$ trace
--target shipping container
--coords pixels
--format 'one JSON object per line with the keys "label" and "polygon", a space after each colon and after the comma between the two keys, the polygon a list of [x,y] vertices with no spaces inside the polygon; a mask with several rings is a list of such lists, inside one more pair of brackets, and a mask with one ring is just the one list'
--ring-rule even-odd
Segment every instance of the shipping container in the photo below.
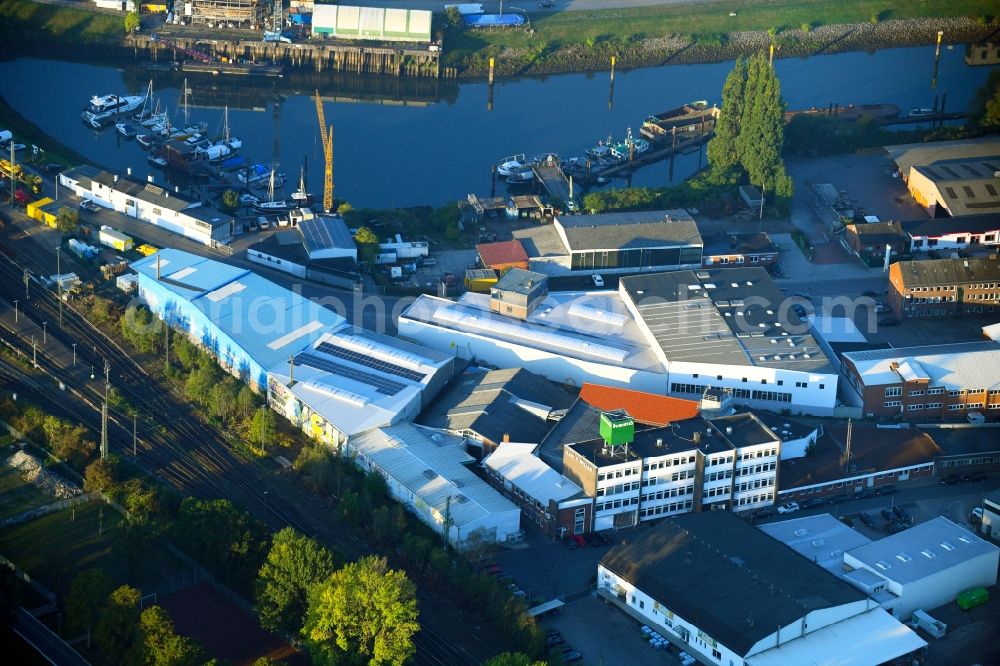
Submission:
{"label": "shipping container", "polygon": [[987,589],[983,587],[978,587],[964,591],[958,595],[957,600],[959,607],[966,611],[983,604],[989,600],[989,593]]}
{"label": "shipping container", "polygon": [[107,246],[120,251],[126,251],[133,248],[134,243],[132,238],[104,224],[100,230],[98,238],[100,244]]}
{"label": "shipping container", "polygon": [[47,205],[53,203],[53,199],[46,197],[30,203],[28,203],[26,211],[28,216],[38,221],[53,227],[56,225],[56,215],[42,209]]}
{"label": "shipping container", "polygon": [[492,269],[471,269],[466,271],[464,281],[466,288],[470,291],[480,293],[488,293],[491,287],[497,283],[498,279],[498,272]]}
{"label": "shipping container", "polygon": [[158,251],[158,248],[155,247],[148,244],[142,244],[136,248],[136,251],[145,256],[150,256]]}

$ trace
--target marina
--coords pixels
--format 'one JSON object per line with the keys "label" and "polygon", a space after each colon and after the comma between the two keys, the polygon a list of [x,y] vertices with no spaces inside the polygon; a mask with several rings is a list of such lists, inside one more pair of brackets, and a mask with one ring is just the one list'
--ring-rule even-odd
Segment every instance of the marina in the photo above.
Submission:
{"label": "marina", "polygon": [[[322,192],[323,152],[316,125],[313,92],[318,87],[334,134],[336,192],[355,206],[406,206],[464,200],[469,192],[490,195],[498,162],[508,154],[544,155],[543,150],[558,153],[576,188],[621,187],[630,176],[632,186],[661,186],[682,181],[707,162],[688,137],[702,132],[677,130],[671,173],[669,145],[643,133],[645,121],[698,100],[706,101],[708,110],[719,103],[718,92],[731,65],[727,63],[662,67],[616,73],[614,109],[609,109],[607,76],[568,75],[500,81],[494,86],[494,110],[487,111],[488,84],[404,77],[374,77],[347,72],[318,74],[302,69],[277,77],[228,77],[116,68],[48,60],[24,58],[0,64],[3,95],[10,105],[67,146],[112,169],[151,173],[160,181],[185,185],[189,172],[172,169],[165,173],[147,165],[148,153],[196,122],[208,127],[194,130],[216,143],[222,134],[227,105],[230,134],[243,140],[240,150],[198,167],[237,174],[248,165],[277,163],[285,173],[307,161],[305,179],[309,192]],[[853,104],[892,104],[903,110],[897,117],[906,120],[909,108],[934,107],[934,98],[947,92],[947,109],[966,109],[973,91],[985,81],[990,69],[966,66],[959,49],[942,52],[936,90],[929,89],[934,49],[924,47],[775,61],[789,109],[845,110]],[[135,140],[126,140],[115,131],[98,132],[77,120],[82,104],[96,92],[144,96],[153,77],[154,100],[146,105],[149,116],[140,122],[132,119],[137,109],[119,119],[141,127]],[[630,162],[599,165],[592,157],[588,179],[586,152],[611,133],[615,144],[622,141],[628,128],[651,145]],[[532,182],[511,182],[496,173],[496,195],[532,194]],[[391,160],[384,149],[374,150],[371,133],[356,130],[378,123],[380,146],[391,146]],[[38,104],[54,86],[71,104]],[[539,113],[538,108],[571,108],[573,123],[555,114]],[[817,77],[829,82],[830,93],[807,88]],[[184,89],[188,89],[188,123],[183,114]],[[255,190],[266,190],[266,176]],[[712,123],[705,115],[706,136]],[[926,62],[925,72],[912,64]],[[872,75],[857,78],[858,70]]]}

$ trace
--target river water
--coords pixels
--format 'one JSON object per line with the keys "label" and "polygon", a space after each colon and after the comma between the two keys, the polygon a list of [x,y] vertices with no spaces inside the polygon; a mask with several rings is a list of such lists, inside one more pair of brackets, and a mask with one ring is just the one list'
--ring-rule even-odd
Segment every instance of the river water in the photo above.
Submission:
{"label": "river water", "polygon": [[[678,65],[618,72],[611,98],[608,73],[572,74],[505,80],[494,85],[492,110],[488,109],[487,83],[322,75],[294,73],[283,79],[249,79],[188,75],[190,120],[207,121],[211,133],[221,130],[224,105],[229,105],[230,130],[244,142],[243,154],[255,162],[278,160],[293,185],[300,168],[306,162],[309,190],[322,190],[322,156],[312,90],[319,88],[325,100],[326,121],[334,127],[334,179],[336,196],[359,206],[383,207],[441,203],[465,198],[468,193],[490,195],[490,166],[509,154],[554,151],[565,157],[577,156],[610,133],[620,139],[629,127],[636,135],[644,117],[696,99],[718,104],[722,84],[733,63]],[[163,180],[163,173],[149,166],[138,144],[121,138],[112,127],[97,133],[80,122],[80,110],[92,94],[142,93],[152,75],[156,97],[172,112],[175,124],[184,122],[180,103],[183,75],[34,58],[21,58],[0,63],[0,93],[12,106],[62,143],[110,168]],[[858,52],[775,61],[784,97],[790,109],[839,104],[892,103],[903,109],[932,106],[936,95],[947,93],[947,110],[965,110],[987,77],[989,67],[969,67],[963,61],[964,46],[942,49],[936,84],[932,89],[934,47],[888,49],[872,53]],[[671,181],[668,161],[641,168],[633,177],[632,185],[665,185]],[[691,175],[699,165],[698,153],[676,158],[673,183]]]}

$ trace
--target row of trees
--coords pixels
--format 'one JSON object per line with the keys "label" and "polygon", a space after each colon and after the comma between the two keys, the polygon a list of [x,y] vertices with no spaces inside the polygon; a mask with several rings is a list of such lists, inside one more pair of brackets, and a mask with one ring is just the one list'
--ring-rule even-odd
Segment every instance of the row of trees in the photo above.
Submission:
{"label": "row of trees", "polygon": [[[534,619],[528,616],[526,601],[514,597],[508,589],[494,577],[478,571],[442,543],[440,537],[389,497],[384,481],[379,475],[362,473],[349,458],[335,453],[321,445],[312,446],[306,445],[293,465],[306,486],[322,497],[338,497],[337,510],[350,523],[366,531],[373,544],[396,557],[410,575],[439,592],[451,596],[456,604],[473,612],[481,613],[508,637],[511,643],[533,654],[540,654],[543,650],[543,637]],[[487,545],[470,534],[466,552],[471,560],[476,561],[486,555]]]}
{"label": "row of trees", "polygon": [[784,145],[784,107],[778,79],[766,56],[761,53],[748,58],[739,58],[726,80],[722,92],[722,109],[715,128],[715,135],[706,147],[709,163],[716,180],[720,182],[738,182],[744,179],[766,191],[774,192],[780,200],[790,200],[793,188],[791,179],[786,172],[782,156]]}
{"label": "row of trees", "polygon": [[129,666],[193,666],[206,663],[208,657],[196,641],[175,633],[173,619],[161,606],[153,605],[141,610],[141,592],[128,584],[114,589],[112,579],[103,570],[91,569],[81,573],[73,579],[64,603],[67,628],[72,632],[88,632],[107,663]]}
{"label": "row of trees", "polygon": [[260,569],[257,584],[257,610],[262,626],[272,631],[301,636],[306,643],[315,664],[402,664],[414,654],[413,636],[419,629],[415,587],[404,572],[390,569],[385,558],[370,555],[352,563],[344,564],[340,555],[288,527],[275,534],[265,562]]}
{"label": "row of trees", "polygon": [[62,459],[78,471],[82,471],[87,463],[96,452],[96,442],[86,427],[46,413],[41,407],[22,399],[16,403],[5,398],[0,404],[0,417],[31,440],[43,446],[58,458]]}

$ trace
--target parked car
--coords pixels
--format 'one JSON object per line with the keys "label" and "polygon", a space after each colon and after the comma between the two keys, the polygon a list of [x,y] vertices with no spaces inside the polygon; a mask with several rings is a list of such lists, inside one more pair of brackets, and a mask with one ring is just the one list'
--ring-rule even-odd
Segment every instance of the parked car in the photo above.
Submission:
{"label": "parked car", "polygon": [[878,314],[889,312],[890,308],[883,303],[877,302],[875,304],[875,310]]}
{"label": "parked car", "polygon": [[556,634],[546,638],[546,647],[552,647],[564,644],[565,643],[564,639],[561,634]]}
{"label": "parked car", "polygon": [[579,547],[585,547],[588,545],[586,539],[581,535],[573,535],[573,539]]}
{"label": "parked car", "polygon": [[908,528],[908,525],[903,523],[899,521],[892,521],[889,525],[889,532],[893,534],[900,532]]}
{"label": "parked car", "polygon": [[66,169],[64,165],[57,163],[48,163],[41,168],[48,174],[56,174],[60,173]]}
{"label": "parked car", "polygon": [[83,199],[80,203],[79,207],[84,210],[95,212],[99,211],[101,208],[99,205],[88,199]]}
{"label": "parked car", "polygon": [[787,502],[777,507],[778,514],[786,514],[794,512],[799,510],[800,508],[799,504],[795,502]]}
{"label": "parked car", "polygon": [[939,483],[942,485],[952,485],[956,484],[961,483],[963,479],[960,475],[952,473],[940,479]]}
{"label": "parked car", "polygon": [[970,482],[976,482],[989,480],[985,473],[981,472],[975,472],[967,474],[963,477],[963,481]]}
{"label": "parked car", "polygon": [[982,523],[983,515],[983,507],[974,507],[970,513],[969,518],[969,522],[976,526],[980,525]]}
{"label": "parked car", "polygon": [[895,494],[897,491],[895,484],[889,484],[887,485],[881,486],[876,489],[876,495],[882,496],[887,495]]}
{"label": "parked car", "polygon": [[848,501],[851,497],[845,493],[841,493],[830,497],[829,502],[831,504],[841,504]]}
{"label": "parked car", "polygon": [[592,279],[593,285],[598,288],[603,288],[605,285],[603,278],[600,274],[593,274]]}
{"label": "parked car", "polygon": [[893,317],[885,317],[878,320],[878,325],[884,327],[889,327],[896,326],[900,324],[899,320]]}
{"label": "parked car", "polygon": [[823,498],[817,498],[811,498],[803,501],[800,505],[802,509],[812,508],[818,506],[822,505],[826,502]]}
{"label": "parked car", "polygon": [[876,529],[876,522],[874,518],[869,514],[865,512],[862,512],[857,515],[863,524],[872,529]]}
{"label": "parked car", "polygon": [[892,510],[893,515],[898,521],[903,522],[907,522],[912,523],[912,520],[909,514],[901,506],[897,505],[893,505]]}

